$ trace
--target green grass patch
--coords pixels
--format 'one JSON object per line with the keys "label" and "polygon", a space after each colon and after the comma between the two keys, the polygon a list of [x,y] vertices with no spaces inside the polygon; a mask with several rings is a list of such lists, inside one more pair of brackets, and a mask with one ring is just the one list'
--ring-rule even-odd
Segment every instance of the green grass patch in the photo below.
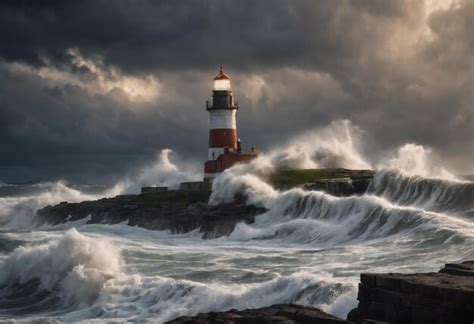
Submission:
{"label": "green grass patch", "polygon": [[337,169],[304,169],[300,170],[278,170],[269,175],[269,181],[274,187],[281,188],[285,188],[298,186],[309,182],[313,182],[317,180],[335,178],[337,174]]}

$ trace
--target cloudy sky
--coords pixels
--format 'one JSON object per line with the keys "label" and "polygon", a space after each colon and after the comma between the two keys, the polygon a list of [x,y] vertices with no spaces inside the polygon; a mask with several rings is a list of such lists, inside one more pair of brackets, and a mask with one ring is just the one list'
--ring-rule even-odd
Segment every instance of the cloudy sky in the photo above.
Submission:
{"label": "cloudy sky", "polygon": [[474,87],[474,44],[473,31],[474,0],[446,0],[282,1],[278,0],[200,1],[7,1],[0,2],[0,176],[0,181],[25,181],[37,179],[64,179],[83,182],[111,182],[130,170],[153,160],[162,148],[173,148],[175,158],[202,161],[206,159],[208,118],[204,103],[210,93],[211,81],[221,64],[232,78],[235,95],[239,103],[239,134],[244,144],[265,150],[303,131],[324,126],[335,120],[348,119],[363,130],[368,155],[375,155],[408,142],[415,142],[432,148],[452,169],[462,173],[474,173]]}

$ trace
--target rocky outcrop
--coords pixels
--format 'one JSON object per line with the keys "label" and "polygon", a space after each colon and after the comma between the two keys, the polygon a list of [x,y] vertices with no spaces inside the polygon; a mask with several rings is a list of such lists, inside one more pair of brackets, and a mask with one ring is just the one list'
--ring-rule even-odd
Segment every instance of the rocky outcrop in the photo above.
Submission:
{"label": "rocky outcrop", "polygon": [[246,324],[283,323],[288,324],[292,323],[325,324],[334,324],[353,323],[348,321],[326,313],[316,308],[290,304],[283,304],[257,309],[248,309],[240,311],[234,309],[224,312],[214,312],[189,316],[180,317],[167,323],[177,324],[186,323],[194,324],[203,323],[223,323]]}
{"label": "rocky outcrop", "polygon": [[366,192],[374,176],[374,171],[368,170],[354,170],[338,169],[332,178],[315,180],[314,182],[305,183],[302,187],[306,190],[316,190],[323,191],[334,196],[345,197],[343,196],[357,195],[361,195]]}
{"label": "rocky outcrop", "polygon": [[348,314],[348,319],[358,323],[367,323],[375,321],[379,323],[401,323],[405,324],[416,323],[435,323],[442,324],[446,323],[469,324],[474,323],[474,260],[458,264],[448,264],[438,273],[426,273],[404,274],[397,273],[381,274],[361,274],[361,281],[358,294],[359,306]]}
{"label": "rocky outcrop", "polygon": [[89,201],[78,203],[68,203],[64,202],[55,206],[48,206],[38,211],[35,219],[36,225],[49,224],[57,224],[81,219],[91,216],[87,223],[97,223],[114,224],[125,222],[131,226],[137,226],[149,229],[160,230],[168,230],[174,233],[186,233],[197,229],[203,234],[203,238],[214,238],[230,234],[238,222],[253,223],[256,215],[263,213],[264,209],[237,203],[210,205],[206,203],[209,193],[202,193],[177,191],[152,194],[118,196],[114,198],[106,198],[95,201]]}
{"label": "rocky outcrop", "polygon": [[474,261],[464,261],[466,262],[458,263],[459,264],[454,263],[450,263],[446,264],[444,268],[439,272],[453,275],[468,276],[474,277]]}
{"label": "rocky outcrop", "polygon": [[354,195],[361,195],[365,193],[372,179],[372,178],[357,179],[345,178],[337,178],[333,179],[326,179],[318,180],[314,182],[304,184],[303,187],[306,190],[314,190],[323,191],[334,196],[343,197]]}

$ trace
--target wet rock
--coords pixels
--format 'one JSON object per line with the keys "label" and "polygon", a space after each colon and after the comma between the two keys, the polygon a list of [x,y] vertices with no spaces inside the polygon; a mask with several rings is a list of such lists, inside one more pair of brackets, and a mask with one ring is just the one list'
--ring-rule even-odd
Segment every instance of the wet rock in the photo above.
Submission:
{"label": "wet rock", "polygon": [[224,323],[245,324],[283,323],[287,324],[292,323],[336,324],[349,323],[353,323],[348,321],[326,313],[316,308],[291,304],[283,304],[257,309],[248,309],[240,311],[234,309],[224,312],[213,312],[201,314],[194,316],[183,316],[166,323],[180,324],[178,323]]}
{"label": "wet rock", "polygon": [[446,264],[444,268],[439,272],[453,275],[470,276],[474,276],[474,261],[467,261],[462,263],[456,264],[450,263]]}
{"label": "wet rock", "polygon": [[306,190],[314,190],[323,191],[334,196],[342,197],[354,195],[361,195],[365,193],[369,185],[373,178],[358,179],[344,178],[335,178],[333,179],[324,179],[315,181],[315,182],[304,184],[303,187]]}
{"label": "wet rock", "polygon": [[131,226],[137,226],[149,229],[160,230],[168,230],[173,233],[185,233],[196,230],[203,234],[203,238],[213,238],[228,235],[232,232],[236,224],[240,222],[253,223],[256,215],[263,213],[265,209],[238,203],[234,203],[215,205],[208,205],[206,202],[210,193],[178,192],[167,192],[154,194],[134,195],[124,195],[113,198],[106,198],[95,201],[88,201],[77,203],[62,203],[58,205],[45,207],[37,212],[35,219],[36,225],[49,224],[58,224],[90,217],[89,223],[115,224],[124,222]]}
{"label": "wet rock", "polygon": [[358,294],[359,306],[348,314],[348,319],[358,323],[366,323],[372,321],[377,321],[391,323],[446,323],[472,324],[474,320],[474,279],[472,272],[474,265],[474,260],[458,264],[448,264],[438,273],[426,273],[404,274],[397,273],[381,274],[361,274],[361,281]]}
{"label": "wet rock", "polygon": [[361,195],[366,192],[374,176],[374,171],[370,170],[357,170],[337,169],[332,178],[324,179],[320,179],[304,184],[303,187],[306,190],[317,190],[325,192],[332,195],[341,197],[355,195]]}

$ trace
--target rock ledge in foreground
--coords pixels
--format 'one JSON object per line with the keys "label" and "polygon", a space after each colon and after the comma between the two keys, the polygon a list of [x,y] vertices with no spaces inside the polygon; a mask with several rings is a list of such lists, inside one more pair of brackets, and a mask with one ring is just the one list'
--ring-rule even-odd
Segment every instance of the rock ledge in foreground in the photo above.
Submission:
{"label": "rock ledge in foreground", "polygon": [[326,313],[316,308],[292,304],[280,304],[258,309],[248,309],[240,311],[234,309],[224,312],[215,312],[200,314],[193,316],[183,316],[168,322],[173,324],[188,323],[194,324],[203,323],[220,323],[249,324],[283,323],[287,324],[294,323],[334,324],[353,323],[351,322]]}
{"label": "rock ledge in foreground", "polygon": [[442,324],[446,323],[469,324],[474,323],[474,261],[467,261],[459,264],[448,264],[438,273],[423,273],[403,274],[399,273],[377,274],[361,274],[361,281],[358,294],[359,306],[348,314],[348,319],[358,323],[369,323],[376,321],[380,323],[408,324],[413,323],[431,323]]}

